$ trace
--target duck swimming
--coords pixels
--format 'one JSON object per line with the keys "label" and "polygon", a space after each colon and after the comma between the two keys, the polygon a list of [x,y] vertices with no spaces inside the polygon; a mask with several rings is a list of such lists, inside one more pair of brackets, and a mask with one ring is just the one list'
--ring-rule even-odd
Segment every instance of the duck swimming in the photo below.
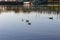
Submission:
{"label": "duck swimming", "polygon": [[29,20],[26,20],[26,22],[29,22]]}
{"label": "duck swimming", "polygon": [[28,23],[28,25],[31,25],[31,23]]}
{"label": "duck swimming", "polygon": [[49,19],[53,19],[53,17],[49,17]]}

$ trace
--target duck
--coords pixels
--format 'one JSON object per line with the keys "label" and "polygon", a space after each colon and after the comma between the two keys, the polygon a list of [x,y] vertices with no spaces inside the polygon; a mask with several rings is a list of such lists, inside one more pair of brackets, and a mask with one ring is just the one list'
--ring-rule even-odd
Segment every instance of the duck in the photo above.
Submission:
{"label": "duck", "polygon": [[53,17],[49,17],[49,19],[53,19]]}
{"label": "duck", "polygon": [[29,20],[26,20],[26,22],[29,22]]}
{"label": "duck", "polygon": [[31,25],[31,23],[28,23],[28,25]]}

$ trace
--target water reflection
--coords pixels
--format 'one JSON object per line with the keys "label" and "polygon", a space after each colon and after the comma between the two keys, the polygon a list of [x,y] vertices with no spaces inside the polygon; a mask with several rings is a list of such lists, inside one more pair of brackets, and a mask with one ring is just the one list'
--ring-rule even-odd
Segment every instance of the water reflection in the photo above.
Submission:
{"label": "water reflection", "polygon": [[60,10],[60,6],[1,6],[0,4],[0,12],[3,11],[13,11],[17,13],[18,12],[25,12],[38,11],[38,12],[45,11],[59,11]]}
{"label": "water reflection", "polygon": [[[48,9],[48,7],[45,6],[45,7],[32,7],[30,6],[30,7],[26,7],[26,6],[0,6],[0,40],[60,40],[60,12],[58,10],[55,10],[55,9],[53,10],[53,9]],[[49,8],[51,8],[49,7]]]}
{"label": "water reflection", "polygon": [[[53,14],[58,16],[60,13],[60,6],[23,6],[25,5],[21,6],[6,6],[0,5],[0,13],[3,12],[7,12],[12,11],[16,13],[17,15],[17,13],[21,13],[21,12],[25,14],[26,12],[28,14],[32,12],[37,12],[36,16],[37,15],[38,15],[42,13],[47,14]],[[50,17],[49,17],[49,19],[54,19]],[[23,18],[22,21],[24,21]]]}

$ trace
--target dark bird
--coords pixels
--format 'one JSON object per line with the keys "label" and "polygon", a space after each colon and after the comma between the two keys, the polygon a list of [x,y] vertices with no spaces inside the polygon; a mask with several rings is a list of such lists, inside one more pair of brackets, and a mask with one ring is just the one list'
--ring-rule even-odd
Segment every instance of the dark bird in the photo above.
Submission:
{"label": "dark bird", "polygon": [[28,23],[28,25],[31,25],[31,23]]}
{"label": "dark bird", "polygon": [[26,22],[29,22],[29,20],[26,20]]}
{"label": "dark bird", "polygon": [[49,19],[53,19],[53,17],[49,17]]}

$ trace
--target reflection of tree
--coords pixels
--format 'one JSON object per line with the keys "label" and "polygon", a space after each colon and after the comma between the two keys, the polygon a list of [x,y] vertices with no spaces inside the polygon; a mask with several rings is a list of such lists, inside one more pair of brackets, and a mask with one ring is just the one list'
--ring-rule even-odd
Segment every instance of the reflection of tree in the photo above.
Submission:
{"label": "reflection of tree", "polygon": [[35,6],[36,7],[30,6],[30,7],[18,6],[6,6],[4,7],[0,7],[0,11],[13,11],[17,13],[18,12],[27,12],[36,11],[40,11],[38,12],[43,11],[47,11],[45,10],[54,11],[58,11],[59,10],[60,12],[60,6],[50,6],[46,7],[42,6],[37,7]]}
{"label": "reflection of tree", "polygon": [[[30,12],[35,11],[35,12],[39,12],[41,14],[44,11],[48,12],[48,13],[45,14],[53,14],[56,15],[60,17],[59,15],[60,15],[60,6],[48,6],[48,7],[45,7],[43,6],[42,8],[40,5],[39,7],[32,7],[32,6],[31,7],[24,7],[24,6],[0,6],[0,12],[3,12],[3,11],[14,11],[15,13],[23,12],[29,14]],[[49,10],[47,11],[47,9]],[[51,13],[52,11],[53,13]],[[53,7],[54,7],[54,8]],[[49,12],[48,11],[49,11]],[[23,20],[22,20],[23,21]]]}
{"label": "reflection of tree", "polygon": [[60,6],[48,6],[48,9],[51,10],[60,11]]}
{"label": "reflection of tree", "polygon": [[17,12],[19,12],[19,7],[17,6],[15,7],[7,6],[6,10],[10,11],[11,10]]}

